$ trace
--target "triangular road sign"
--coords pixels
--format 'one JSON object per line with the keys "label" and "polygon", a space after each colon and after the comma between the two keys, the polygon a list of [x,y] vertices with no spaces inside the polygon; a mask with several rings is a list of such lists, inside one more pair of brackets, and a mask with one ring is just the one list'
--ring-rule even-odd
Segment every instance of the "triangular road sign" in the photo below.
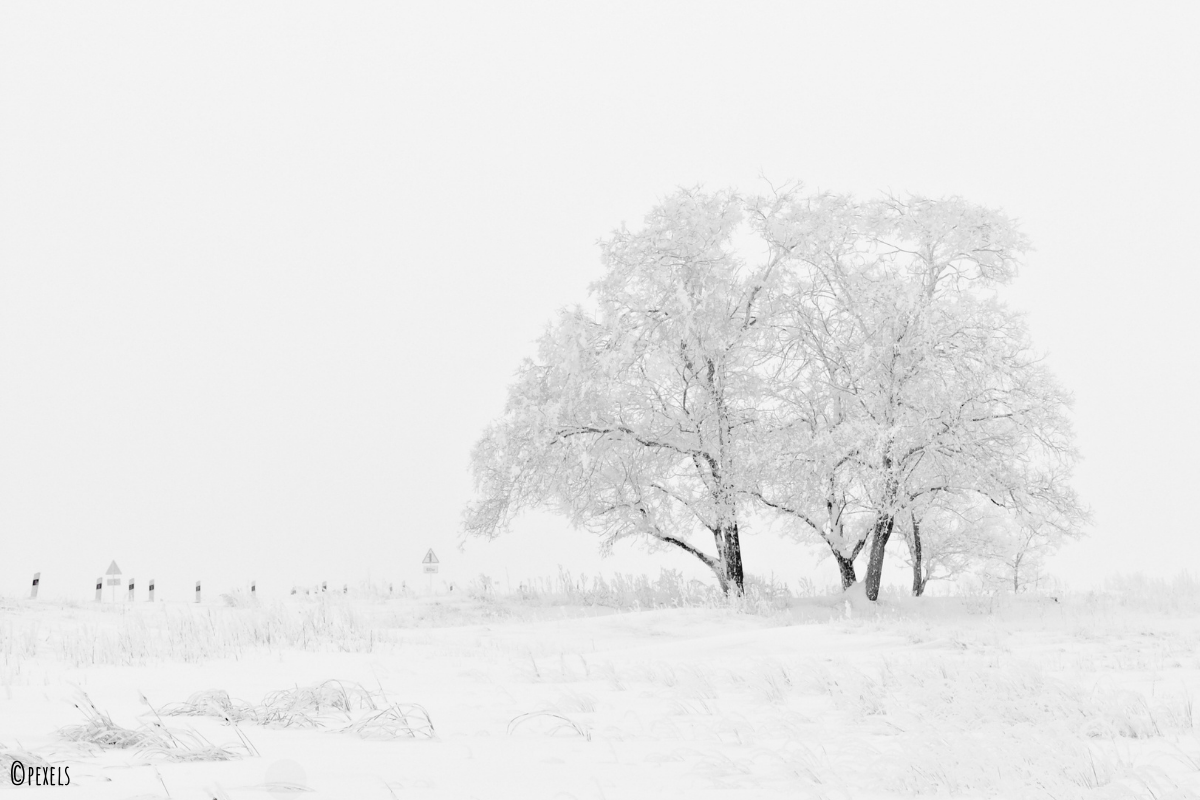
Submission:
{"label": "triangular road sign", "polygon": [[122,573],[114,559],[110,565],[110,566],[105,574],[108,575],[121,575]]}
{"label": "triangular road sign", "polygon": [[436,564],[440,562],[432,549],[429,549],[422,563],[425,564]]}

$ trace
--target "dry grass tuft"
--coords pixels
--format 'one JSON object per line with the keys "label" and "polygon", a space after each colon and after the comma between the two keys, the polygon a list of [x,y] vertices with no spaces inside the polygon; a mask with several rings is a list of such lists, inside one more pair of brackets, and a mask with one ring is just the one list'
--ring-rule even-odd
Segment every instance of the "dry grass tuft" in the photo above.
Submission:
{"label": "dry grass tuft", "polygon": [[70,742],[90,744],[107,749],[125,749],[151,747],[158,745],[160,740],[143,729],[129,729],[116,724],[107,713],[99,710],[85,693],[81,693],[80,699],[73,704],[84,716],[86,721],[82,725],[67,726],[58,731],[60,737]]}
{"label": "dry grass tuft", "polygon": [[245,721],[257,721],[257,710],[248,703],[233,700],[225,690],[207,690],[192,694],[187,701],[166,706],[157,712],[164,716],[204,716],[221,718],[230,723]]}
{"label": "dry grass tuft", "polygon": [[321,727],[323,719],[333,714],[351,719],[354,711],[379,711],[376,695],[357,683],[329,680],[317,685],[270,692],[256,709],[256,723],[272,727]]}
{"label": "dry grass tuft", "polygon": [[344,723],[337,731],[357,735],[363,738],[433,738],[435,734],[431,717],[422,705],[389,703],[382,692],[372,692],[356,682],[331,679],[315,685],[269,692],[260,704],[254,705],[232,700],[224,690],[209,690],[195,693],[185,702],[166,706],[159,713],[167,715],[213,716],[222,718],[229,724],[246,721],[269,727],[314,729],[327,727],[331,722]]}
{"label": "dry grass tuft", "polygon": [[433,738],[435,734],[433,724],[429,715],[425,708],[419,705],[394,704],[388,707],[365,716],[340,729],[340,732],[355,734],[363,738],[380,738],[389,739],[412,738]]}
{"label": "dry grass tuft", "polygon": [[508,725],[507,733],[511,735],[519,727],[527,723],[534,722],[540,723],[541,732],[547,735],[556,735],[560,733],[572,733],[580,736],[590,742],[592,738],[591,731],[585,726],[559,714],[545,711],[539,712],[531,712],[517,716]]}
{"label": "dry grass tuft", "polygon": [[19,748],[11,748],[0,742],[0,787],[7,781],[14,762],[20,762],[28,768],[37,767],[47,768],[51,766],[46,760],[34,754]]}
{"label": "dry grass tuft", "polygon": [[239,729],[239,744],[215,745],[197,732],[173,730],[166,727],[156,712],[155,721],[133,729],[120,726],[105,712],[97,708],[85,692],[75,704],[87,720],[81,725],[69,726],[59,730],[60,737],[71,742],[93,745],[105,749],[133,749],[144,755],[171,762],[226,761],[257,754],[256,749]]}

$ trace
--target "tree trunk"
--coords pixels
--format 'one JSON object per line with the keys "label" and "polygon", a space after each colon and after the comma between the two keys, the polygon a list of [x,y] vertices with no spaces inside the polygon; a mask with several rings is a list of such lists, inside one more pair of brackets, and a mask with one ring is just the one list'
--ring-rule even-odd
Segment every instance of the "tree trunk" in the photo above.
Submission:
{"label": "tree trunk", "polygon": [[[864,538],[856,543],[849,557],[844,556],[837,547],[830,543],[831,550],[838,565],[844,591],[849,589],[857,581],[857,577],[854,562],[864,547],[868,539]],[[841,540],[841,530],[839,526],[838,536]]]}
{"label": "tree trunk", "polygon": [[714,532],[716,536],[719,555],[718,564],[725,574],[717,576],[721,579],[722,590],[728,595],[732,589],[736,596],[744,596],[744,578],[738,527],[736,521]]}
{"label": "tree trunk", "polygon": [[892,513],[878,515],[872,533],[872,545],[867,569],[866,584],[866,593],[869,600],[876,601],[879,593],[885,550],[887,542],[893,530],[895,518]]}
{"label": "tree trunk", "polygon": [[926,582],[923,576],[922,547],[920,535],[920,524],[918,518],[913,514],[912,521],[912,549],[913,571],[913,597],[922,597]]}
{"label": "tree trunk", "polygon": [[709,564],[717,578],[719,586],[723,594],[728,595],[729,592],[728,581],[720,561]]}
{"label": "tree trunk", "polygon": [[857,580],[855,568],[852,558],[847,558],[834,549],[833,554],[835,558],[839,569],[843,590],[849,589]]}

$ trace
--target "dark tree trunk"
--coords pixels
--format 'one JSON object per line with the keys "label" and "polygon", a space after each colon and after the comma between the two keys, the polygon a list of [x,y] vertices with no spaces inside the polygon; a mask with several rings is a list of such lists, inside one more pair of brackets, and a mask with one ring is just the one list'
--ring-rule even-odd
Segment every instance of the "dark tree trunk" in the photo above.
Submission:
{"label": "dark tree trunk", "polygon": [[723,569],[724,575],[718,575],[724,592],[728,594],[732,591],[735,595],[741,597],[744,593],[744,577],[738,527],[736,522],[715,531],[716,541],[719,554],[718,562],[716,566]]}
{"label": "dark tree trunk", "polygon": [[919,519],[914,515],[912,519],[912,548],[913,570],[913,596],[918,597],[922,596],[926,582],[923,576],[922,545],[920,535],[920,526]]}
{"label": "dark tree trunk", "polygon": [[831,544],[831,549],[838,565],[844,591],[850,588],[857,581],[857,577],[854,562],[866,544],[868,538],[864,538],[856,543],[849,557],[844,556],[838,549]]}
{"label": "dark tree trunk", "polygon": [[834,549],[833,553],[839,569],[843,590],[849,589],[857,580],[855,568],[852,558],[847,558]]}
{"label": "dark tree trunk", "polygon": [[866,593],[869,600],[877,601],[879,591],[886,545],[894,526],[894,517],[893,513],[879,514],[873,527],[871,549],[868,563],[866,581]]}

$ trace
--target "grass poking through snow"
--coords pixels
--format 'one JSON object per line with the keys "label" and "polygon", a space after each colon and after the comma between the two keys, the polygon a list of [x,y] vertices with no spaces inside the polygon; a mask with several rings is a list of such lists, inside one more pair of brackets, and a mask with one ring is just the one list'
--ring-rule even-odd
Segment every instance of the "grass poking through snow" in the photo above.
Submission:
{"label": "grass poking through snow", "polygon": [[136,728],[127,728],[114,722],[108,714],[96,707],[87,694],[81,692],[75,706],[85,717],[84,724],[62,727],[58,732],[60,738],[73,743],[90,745],[105,749],[128,749],[158,760],[174,762],[223,761],[257,755],[257,751],[241,731],[235,728],[240,742],[221,745],[214,744],[197,732],[166,728],[156,712],[154,721],[140,725]]}
{"label": "grass poking through snow", "polygon": [[416,704],[390,703],[382,692],[372,692],[356,682],[331,679],[315,685],[272,691],[257,706],[234,700],[224,690],[209,690],[195,693],[185,702],[168,705],[158,712],[164,715],[212,716],[222,718],[230,724],[246,721],[266,727],[317,729],[339,724],[338,731],[366,738],[400,739],[405,738],[433,738],[435,734],[432,720],[424,707]]}
{"label": "grass poking through snow", "polygon": [[433,738],[435,734],[433,724],[426,709],[418,705],[394,704],[385,708],[368,714],[341,728],[340,732],[355,734],[363,738],[399,739],[404,738]]}
{"label": "grass poking through snow", "polygon": [[545,735],[556,735],[563,733],[578,735],[588,741],[592,740],[592,733],[586,726],[560,714],[545,711],[523,713],[510,721],[507,731],[508,735],[513,735],[516,730],[524,726],[529,729],[534,729]]}

